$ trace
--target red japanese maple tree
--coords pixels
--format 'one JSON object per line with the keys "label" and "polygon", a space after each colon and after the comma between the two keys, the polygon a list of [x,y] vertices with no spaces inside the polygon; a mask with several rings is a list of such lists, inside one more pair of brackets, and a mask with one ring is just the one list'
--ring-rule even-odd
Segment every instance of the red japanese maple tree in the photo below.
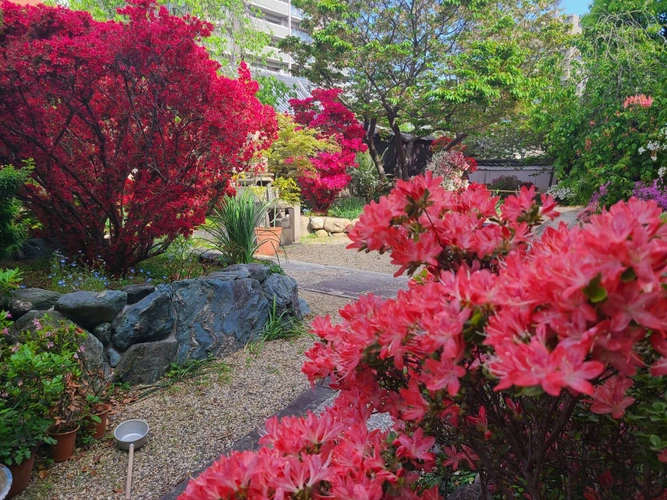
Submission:
{"label": "red japanese maple tree", "polygon": [[103,258],[109,271],[119,272],[163,251],[178,234],[190,234],[203,220],[210,203],[229,190],[230,176],[244,169],[256,150],[268,147],[276,132],[275,112],[255,99],[258,86],[251,78],[247,67],[242,63],[237,80],[218,75],[219,66],[198,42],[212,31],[212,25],[191,17],[180,18],[170,15],[165,7],[157,8],[154,0],[132,0],[121,12],[127,22],[96,22],[88,13],[44,6],[19,6],[3,0],[4,23],[0,29],[0,95],[0,164],[19,165],[22,159],[34,158],[33,182],[20,194],[50,235],[59,236],[72,252],[80,251],[84,259]]}
{"label": "red japanese maple tree", "polygon": [[298,180],[302,191],[302,195],[316,212],[325,212],[331,205],[340,191],[344,189],[351,179],[346,169],[356,167],[356,153],[366,151],[367,147],[363,144],[364,130],[351,111],[347,109],[338,97],[343,90],[337,89],[317,89],[312,92],[312,97],[301,100],[293,99],[289,101],[294,111],[295,121],[301,125],[317,129],[323,137],[332,138],[341,146],[341,152],[323,152],[311,160],[316,171],[303,173]]}

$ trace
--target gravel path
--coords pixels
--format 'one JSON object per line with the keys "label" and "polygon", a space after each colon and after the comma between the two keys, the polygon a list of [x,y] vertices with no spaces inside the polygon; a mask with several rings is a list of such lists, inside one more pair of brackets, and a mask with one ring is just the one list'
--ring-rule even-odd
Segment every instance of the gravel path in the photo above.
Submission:
{"label": "gravel path", "polygon": [[[148,443],[135,453],[132,497],[136,500],[157,498],[223,453],[234,442],[263,423],[265,419],[286,406],[310,386],[300,369],[304,359],[303,353],[314,343],[310,335],[291,340],[266,343],[258,352],[247,348],[224,359],[207,364],[200,375],[195,378],[176,383],[149,396],[127,404],[111,417],[110,429],[126,418],[143,418],[149,422],[151,433]],[[111,430],[104,439],[77,453],[72,461],[53,465],[44,471],[41,479],[35,471],[31,483],[19,500],[65,499],[70,500],[113,499],[123,498],[128,453],[116,450]],[[339,319],[336,312],[350,300],[303,291],[299,294],[309,303],[315,315],[331,314],[334,320]]]}
{"label": "gravel path", "polygon": [[289,245],[285,249],[287,259],[297,261],[327,265],[331,265],[389,274],[393,274],[399,267],[391,264],[389,254],[381,255],[377,252],[367,253],[345,248],[351,242],[346,238],[331,238],[305,239],[303,243]]}

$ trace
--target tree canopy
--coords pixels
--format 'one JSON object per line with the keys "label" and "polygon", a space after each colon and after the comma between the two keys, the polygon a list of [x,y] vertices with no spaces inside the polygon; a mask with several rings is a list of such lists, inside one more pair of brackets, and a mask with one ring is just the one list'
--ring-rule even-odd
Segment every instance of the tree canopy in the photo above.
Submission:
{"label": "tree canopy", "polygon": [[445,131],[454,137],[453,146],[467,136],[508,117],[534,98],[537,90],[548,81],[545,77],[561,57],[566,28],[555,14],[554,2],[543,0],[510,1],[458,0],[435,2],[428,0],[383,0],[373,3],[360,0],[295,0],[295,4],[305,12],[303,25],[312,35],[313,43],[308,43],[291,36],[280,45],[296,59],[296,71],[318,85],[326,87],[340,86],[345,89],[344,101],[355,113],[364,118],[367,132],[366,141],[377,165],[380,161],[371,144],[376,125],[388,127],[395,136],[399,175],[407,177],[407,165],[401,132],[411,131],[417,134]]}

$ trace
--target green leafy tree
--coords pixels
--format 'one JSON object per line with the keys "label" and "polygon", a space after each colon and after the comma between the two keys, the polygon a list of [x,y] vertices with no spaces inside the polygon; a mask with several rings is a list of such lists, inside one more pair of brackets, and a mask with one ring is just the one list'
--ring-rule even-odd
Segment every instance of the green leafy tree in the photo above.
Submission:
{"label": "green leafy tree", "polygon": [[317,129],[298,125],[290,115],[277,115],[278,121],[278,137],[267,150],[260,153],[266,159],[268,170],[277,177],[296,179],[307,171],[316,171],[311,160],[322,152],[339,152],[341,148],[330,139],[319,137],[320,133]]}
{"label": "green leafy tree", "polygon": [[[667,3],[663,0],[595,0],[591,6],[591,12],[582,18],[583,34],[576,42],[580,60],[574,63],[570,78],[554,87],[554,91],[547,96],[542,112],[537,114],[536,128],[546,131],[549,154],[555,158],[556,174],[562,185],[570,190],[574,202],[585,204],[601,185],[607,185],[605,202],[610,203],[630,195],[636,182],[655,180],[661,167],[667,164],[664,153],[651,154],[648,144],[663,143],[667,139],[661,131],[665,124],[667,95],[664,83],[667,79],[667,43],[664,36],[664,28]],[[642,95],[652,98],[652,105],[635,105],[627,98]]]}
{"label": "green leafy tree", "polygon": [[23,168],[17,169],[13,166],[9,165],[5,166],[0,166],[0,258],[7,257],[22,244],[27,234],[27,228],[25,224],[19,220],[19,214],[21,205],[15,196],[18,191],[28,180],[30,172],[32,168],[32,162],[25,162]]}
{"label": "green leafy tree", "polygon": [[385,173],[372,141],[377,125],[389,128],[394,134],[398,176],[407,178],[407,157],[401,132],[408,130],[418,134],[442,130],[455,137],[450,147],[454,147],[472,132],[480,132],[487,126],[515,113],[518,106],[535,98],[536,90],[549,81],[544,77],[547,66],[560,56],[565,27],[554,14],[554,2],[543,0],[510,1],[472,0],[451,0],[443,3],[426,0],[382,0],[375,2],[360,0],[294,0],[306,15],[302,25],[312,34],[313,43],[307,43],[296,37],[287,38],[280,46],[296,59],[296,71],[318,85],[326,87],[341,86],[346,89],[345,102],[356,114],[364,118],[367,146],[380,175]]}

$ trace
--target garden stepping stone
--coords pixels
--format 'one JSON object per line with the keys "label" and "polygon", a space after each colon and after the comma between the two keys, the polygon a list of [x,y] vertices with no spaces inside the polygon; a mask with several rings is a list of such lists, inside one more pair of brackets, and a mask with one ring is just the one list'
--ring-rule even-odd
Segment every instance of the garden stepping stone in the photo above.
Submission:
{"label": "garden stepping stone", "polygon": [[111,322],[127,303],[127,295],[125,292],[116,290],[106,290],[101,292],[79,291],[62,295],[57,301],[55,305],[55,309],[82,327],[91,331],[98,325],[105,322]]}

